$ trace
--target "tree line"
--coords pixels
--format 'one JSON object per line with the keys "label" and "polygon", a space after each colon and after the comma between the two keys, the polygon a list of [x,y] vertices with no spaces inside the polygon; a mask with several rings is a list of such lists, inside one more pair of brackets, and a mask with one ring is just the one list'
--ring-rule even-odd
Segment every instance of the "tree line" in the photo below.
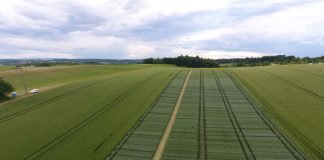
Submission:
{"label": "tree line", "polygon": [[215,59],[217,60],[210,59],[206,59],[198,56],[194,57],[186,55],[186,56],[181,55],[175,58],[148,58],[143,60],[143,64],[173,64],[177,66],[189,67],[193,67],[197,68],[204,67],[208,68],[211,67],[236,67],[259,66],[265,66],[273,64],[291,64],[314,63],[323,63],[324,61],[324,56],[312,58],[308,57],[301,58],[293,56],[280,55],[270,56],[257,57],[243,58],[221,59]]}
{"label": "tree line", "polygon": [[215,67],[219,67],[219,64],[215,61],[211,59],[209,59],[203,58],[198,56],[194,57],[186,55],[187,56],[185,56],[182,55],[175,58],[155,58],[157,59],[152,58],[148,58],[143,60],[143,64],[173,64],[177,66],[186,67],[190,67],[199,68],[203,67],[208,68]]}

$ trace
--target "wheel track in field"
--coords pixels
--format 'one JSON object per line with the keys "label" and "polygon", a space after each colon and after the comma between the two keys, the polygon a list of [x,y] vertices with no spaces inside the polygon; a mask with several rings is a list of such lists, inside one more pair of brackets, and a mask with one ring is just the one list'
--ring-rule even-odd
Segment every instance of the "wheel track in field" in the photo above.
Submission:
{"label": "wheel track in field", "polygon": [[197,151],[198,149],[197,155],[197,159],[200,159],[201,157],[201,149],[202,151],[201,146],[201,118],[202,102],[202,82],[201,77],[202,79],[202,73],[200,69],[199,82],[199,104],[198,109],[199,107],[198,114],[198,122],[197,131],[198,135],[196,136],[198,136],[197,141],[198,146]]}
{"label": "wheel track in field", "polygon": [[[319,100],[320,101],[324,102],[324,97],[323,97],[320,95],[299,85],[288,80],[283,78],[284,77],[279,76],[267,71],[262,71],[264,72],[274,77],[275,77],[280,80],[299,90]],[[261,71],[257,70],[260,72],[263,72]]]}
{"label": "wheel track in field", "polygon": [[286,68],[284,69],[292,70],[304,73],[315,76],[322,78],[324,78],[324,75],[319,74],[305,71],[300,69]]}
{"label": "wheel track in field", "polygon": [[72,94],[77,92],[83,89],[85,89],[100,83],[100,82],[104,82],[102,81],[98,81],[93,83],[85,85],[84,85],[80,87],[73,89],[62,94],[60,94],[50,99],[46,100],[34,105],[31,105],[31,106],[27,108],[11,114],[9,115],[4,116],[0,118],[0,123],[2,123],[15,118],[22,115],[27,113],[41,108],[47,105],[48,104],[53,103],[67,97],[67,96],[72,95]]}
{"label": "wheel track in field", "polygon": [[202,116],[203,123],[202,121],[203,129],[203,141],[204,139],[203,144],[203,151],[202,151],[204,156],[203,159],[208,159],[207,150],[207,138],[206,127],[205,110],[205,94],[204,77],[204,72],[200,70],[200,91],[201,107],[202,113],[199,115],[203,115]]}
{"label": "wheel track in field", "polygon": [[[223,101],[226,110],[231,123],[235,132],[237,138],[240,144],[245,156],[247,160],[249,160],[252,155],[252,159],[256,160],[256,158],[252,151],[252,150],[244,134],[242,129],[239,124],[238,120],[237,120],[235,115],[232,109],[226,94],[219,80],[219,78],[216,74],[214,70],[213,72],[213,76],[215,80],[221,94]],[[247,150],[245,147],[246,144]],[[241,139],[243,138],[243,140]],[[241,137],[242,135],[242,138]]]}
{"label": "wheel track in field", "polygon": [[[34,105],[29,105],[32,106],[25,109],[21,110],[6,116],[0,117],[0,123],[2,123],[15,118],[19,116],[27,113],[41,108],[47,105],[48,104],[53,103],[67,97],[68,96],[73,94],[83,89],[85,89],[106,81],[108,79],[101,79],[103,80],[98,80],[92,83],[84,85],[68,91],[62,94],[60,94],[52,98],[39,103]],[[130,72],[135,72],[139,70],[134,70],[136,71],[132,71]],[[107,78],[110,79],[112,78]]]}
{"label": "wheel track in field", "polygon": [[304,155],[296,148],[294,144],[292,144],[288,138],[283,134],[281,133],[279,128],[272,123],[267,119],[265,114],[260,108],[245,92],[231,74],[228,73],[223,71],[234,83],[236,86],[244,96],[249,103],[257,114],[268,127],[276,136],[280,141],[293,156],[297,159],[306,159]]}
{"label": "wheel track in field", "polygon": [[[155,98],[155,99],[151,105],[148,109],[139,119],[133,128],[131,128],[121,141],[116,145],[115,149],[110,152],[105,158],[106,159],[112,160],[118,153],[121,149],[124,144],[126,144],[129,139],[134,133],[136,130],[141,124],[149,114],[155,107],[157,103],[166,91],[170,86],[175,79],[180,73],[180,71],[176,73],[167,84],[165,88],[164,88],[159,96]],[[121,147],[118,147],[119,146]]]}
{"label": "wheel track in field", "polygon": [[[75,133],[79,130],[81,129],[107,111],[108,111],[116,105],[114,104],[116,104],[125,98],[136,89],[140,86],[144,84],[147,80],[147,79],[144,80],[139,82],[116,98],[111,102],[106,105],[79,123],[65,132],[54,139],[52,140],[48,143],[26,157],[23,159],[36,159],[50,150],[56,146]],[[150,79],[161,73],[156,73],[149,77],[148,79]]]}
{"label": "wheel track in field", "polygon": [[176,119],[177,114],[180,108],[180,107],[183,97],[184,94],[192,72],[192,69],[188,74],[180,92],[180,93],[173,111],[168,123],[160,141],[155,151],[153,158],[153,160],[160,160],[162,156],[167,142],[172,129]]}
{"label": "wheel track in field", "polygon": [[[275,114],[276,119],[280,122],[280,124],[285,126],[285,128],[289,130],[291,134],[293,134],[296,138],[319,158],[322,157],[324,157],[324,151],[316,145],[304,135],[295,127],[283,117],[281,115]],[[256,104],[258,108],[263,115],[267,115],[263,109],[262,108]],[[279,130],[280,131],[279,127],[276,123],[270,122],[269,123],[273,125],[274,125],[275,129]],[[248,88],[247,86],[248,86],[246,82],[244,80],[240,80],[241,83]],[[288,138],[283,134],[283,137],[289,142],[290,142]],[[275,110],[270,104],[266,105],[273,109],[274,110]],[[293,144],[292,146],[294,146]],[[303,155],[302,153],[301,155]]]}
{"label": "wheel track in field", "polygon": [[[168,77],[166,77],[166,80],[172,77],[168,82],[164,88],[163,89],[161,93],[155,98],[150,106],[136,122],[137,122],[123,137],[129,139],[126,137],[130,134],[133,134],[133,130],[134,130],[141,124],[138,122],[142,122],[147,115],[147,114],[151,112],[155,105],[161,97],[172,82],[175,78],[176,77],[179,75],[180,71],[176,72],[178,73],[170,73]],[[100,149],[103,144],[109,139],[107,138],[114,134],[114,132],[113,132],[109,134],[109,136],[104,138],[97,146],[97,147],[94,148],[93,152],[95,152]],[[105,157],[105,159],[108,158],[108,157],[112,151]],[[121,125],[120,126],[119,128],[125,124],[128,120]],[[121,143],[123,139],[116,145],[117,146]]]}

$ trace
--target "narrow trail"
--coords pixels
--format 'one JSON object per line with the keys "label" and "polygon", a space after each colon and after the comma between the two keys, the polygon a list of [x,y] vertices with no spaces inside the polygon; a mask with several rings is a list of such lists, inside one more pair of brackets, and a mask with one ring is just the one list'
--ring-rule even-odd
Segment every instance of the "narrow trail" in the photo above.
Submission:
{"label": "narrow trail", "polygon": [[184,83],[180,93],[179,97],[177,101],[173,112],[167,126],[165,130],[158,146],[154,154],[153,159],[154,160],[160,160],[162,156],[166,145],[172,129],[175,122],[178,111],[179,111],[180,105],[182,101],[183,96],[185,92],[189,79],[192,72],[192,70],[191,70],[188,75]]}

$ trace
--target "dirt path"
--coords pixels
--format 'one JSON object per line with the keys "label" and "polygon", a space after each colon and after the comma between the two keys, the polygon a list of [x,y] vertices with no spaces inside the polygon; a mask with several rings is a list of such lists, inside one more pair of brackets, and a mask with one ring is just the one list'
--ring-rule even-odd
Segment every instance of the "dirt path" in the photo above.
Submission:
{"label": "dirt path", "polygon": [[158,146],[154,154],[153,159],[154,160],[160,160],[163,154],[165,146],[166,146],[169,136],[173,127],[174,123],[176,119],[177,114],[179,110],[182,99],[185,92],[185,90],[187,86],[190,76],[192,72],[192,70],[191,70],[188,75],[181,90],[179,97],[177,101],[173,112],[167,126],[165,130]]}

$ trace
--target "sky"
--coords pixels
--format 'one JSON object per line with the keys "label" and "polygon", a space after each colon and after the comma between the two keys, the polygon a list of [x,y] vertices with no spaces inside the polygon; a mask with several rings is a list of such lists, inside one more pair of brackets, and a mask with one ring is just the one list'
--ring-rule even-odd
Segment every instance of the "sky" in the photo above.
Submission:
{"label": "sky", "polygon": [[138,59],[152,57],[173,57],[181,55],[199,56],[212,59],[227,58],[257,57],[282,54],[303,57],[307,56],[312,57],[324,55],[324,0],[318,0],[44,0],[0,0],[0,59],[27,58],[92,58],[115,59]]}

